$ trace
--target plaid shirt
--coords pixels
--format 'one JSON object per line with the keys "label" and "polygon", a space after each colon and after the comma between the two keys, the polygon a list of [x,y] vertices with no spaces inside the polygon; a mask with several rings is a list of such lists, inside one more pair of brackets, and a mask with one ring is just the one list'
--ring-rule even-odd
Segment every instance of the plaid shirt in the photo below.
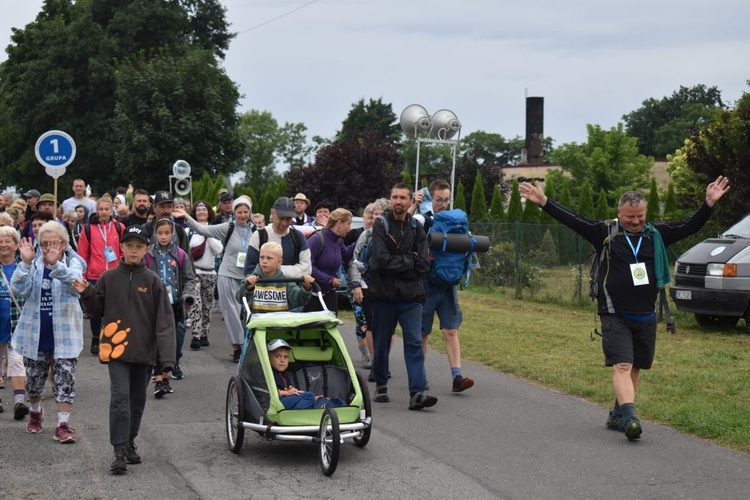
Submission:
{"label": "plaid shirt", "polygon": [[[86,267],[85,261],[68,247],[65,260],[55,263],[51,270],[53,314],[54,350],[54,358],[59,359],[77,358],[83,348],[83,317],[78,294],[72,286],[73,279],[81,279]],[[25,298],[26,302],[21,311],[11,342],[12,348],[24,357],[36,360],[38,352],[40,323],[41,289],[44,272],[44,257],[38,253],[31,265],[19,263],[11,279],[11,288],[18,299]]]}

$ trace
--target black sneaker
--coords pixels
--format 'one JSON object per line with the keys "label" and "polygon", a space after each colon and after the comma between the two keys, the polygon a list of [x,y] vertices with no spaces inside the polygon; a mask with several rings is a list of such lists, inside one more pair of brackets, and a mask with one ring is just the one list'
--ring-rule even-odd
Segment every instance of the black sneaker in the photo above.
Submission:
{"label": "black sneaker", "polygon": [[137,451],[137,447],[133,442],[129,442],[126,447],[125,451],[126,459],[127,464],[141,464],[141,457],[137,454],[136,449]]}
{"label": "black sneaker", "polygon": [[164,378],[162,382],[163,386],[163,390],[164,389],[166,394],[170,394],[175,393],[173,389],[170,385],[169,380],[168,378]]}
{"label": "black sneaker", "polygon": [[23,420],[29,413],[29,408],[23,403],[16,403],[14,407],[14,420]]}
{"label": "black sneaker", "polygon": [[190,344],[190,349],[193,350],[200,350],[201,347],[201,343],[199,338],[193,337]]}
{"label": "black sneaker", "polygon": [[200,337],[200,345],[203,347],[207,347],[210,345],[208,340],[207,336],[204,336]]}
{"label": "black sneaker", "polygon": [[184,374],[182,370],[181,369],[179,364],[176,364],[171,372],[171,378],[178,380],[180,380],[184,378]]}
{"label": "black sneaker", "polygon": [[238,349],[233,352],[233,356],[232,356],[234,364],[235,363],[239,363],[241,356],[241,350]]}
{"label": "black sneaker", "polygon": [[167,390],[165,389],[163,381],[157,381],[154,386],[154,390],[153,395],[154,393],[155,398],[160,399],[166,394],[167,394]]}
{"label": "black sneaker", "polygon": [[625,435],[629,441],[639,440],[642,433],[642,428],[638,418],[634,416],[625,422],[624,427],[624,431]]}
{"label": "black sneaker", "polygon": [[409,410],[422,410],[422,409],[434,406],[437,402],[437,398],[433,396],[425,395],[422,393],[415,393],[410,399]]}
{"label": "black sneaker", "polygon": [[99,353],[99,339],[92,339],[92,341],[90,349],[90,353],[93,355],[98,355]]}
{"label": "black sneaker", "polygon": [[114,453],[114,459],[110,467],[111,474],[116,475],[121,475],[127,473],[127,468],[126,449],[116,449]]}
{"label": "black sneaker", "polygon": [[379,386],[376,386],[373,398],[374,401],[380,403],[386,403],[390,401],[389,397],[387,393],[387,386],[383,385]]}
{"label": "black sneaker", "polygon": [[460,374],[453,378],[452,392],[456,393],[461,392],[470,388],[474,386],[474,381],[472,377],[464,377]]}
{"label": "black sneaker", "polygon": [[614,415],[612,411],[610,411],[605,426],[607,429],[616,431],[621,432],[625,432],[625,423],[622,415]]}

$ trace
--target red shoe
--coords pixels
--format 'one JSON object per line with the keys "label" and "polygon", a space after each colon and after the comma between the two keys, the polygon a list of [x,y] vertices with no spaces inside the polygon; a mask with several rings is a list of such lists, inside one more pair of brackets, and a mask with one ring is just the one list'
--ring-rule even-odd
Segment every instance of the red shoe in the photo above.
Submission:
{"label": "red shoe", "polygon": [[76,438],[74,434],[75,431],[68,426],[68,423],[64,422],[57,427],[55,431],[54,440],[58,441],[63,444],[71,444],[76,442]]}
{"label": "red shoe", "polygon": [[26,433],[41,433],[43,429],[42,428],[42,411],[37,412],[33,411],[29,411],[29,421],[26,428]]}

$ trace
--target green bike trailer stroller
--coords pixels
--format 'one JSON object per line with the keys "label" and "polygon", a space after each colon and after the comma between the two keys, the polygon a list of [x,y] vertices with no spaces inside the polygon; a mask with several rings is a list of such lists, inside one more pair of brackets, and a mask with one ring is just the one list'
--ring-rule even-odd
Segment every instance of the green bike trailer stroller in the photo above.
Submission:
{"label": "green bike trailer stroller", "polygon": [[[279,312],[252,315],[246,297],[242,297],[246,318],[245,339],[237,374],[230,379],[226,399],[226,425],[228,445],[232,452],[239,453],[243,445],[245,430],[254,431],[269,440],[310,442],[319,446],[319,461],[324,475],[332,475],[337,468],[341,443],[350,438],[357,447],[366,447],[370,437],[372,422],[372,406],[364,377],[356,372],[337,327],[342,321],[326,309],[318,285],[313,283],[324,311],[303,313],[291,312]],[[344,406],[332,408],[286,409],[280,401],[269,358],[267,344],[274,339],[284,339],[291,348],[289,367],[285,373],[295,382],[294,387],[318,395],[343,400]],[[258,283],[301,282],[301,279],[285,279],[259,280]]]}

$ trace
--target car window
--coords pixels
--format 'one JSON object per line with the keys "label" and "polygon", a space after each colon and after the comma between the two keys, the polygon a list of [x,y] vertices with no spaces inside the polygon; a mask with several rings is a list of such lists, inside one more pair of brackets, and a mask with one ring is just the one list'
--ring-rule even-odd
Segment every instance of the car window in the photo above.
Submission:
{"label": "car window", "polygon": [[739,222],[732,226],[723,233],[722,234],[723,237],[732,238],[743,238],[745,239],[750,238],[750,214],[743,219]]}

